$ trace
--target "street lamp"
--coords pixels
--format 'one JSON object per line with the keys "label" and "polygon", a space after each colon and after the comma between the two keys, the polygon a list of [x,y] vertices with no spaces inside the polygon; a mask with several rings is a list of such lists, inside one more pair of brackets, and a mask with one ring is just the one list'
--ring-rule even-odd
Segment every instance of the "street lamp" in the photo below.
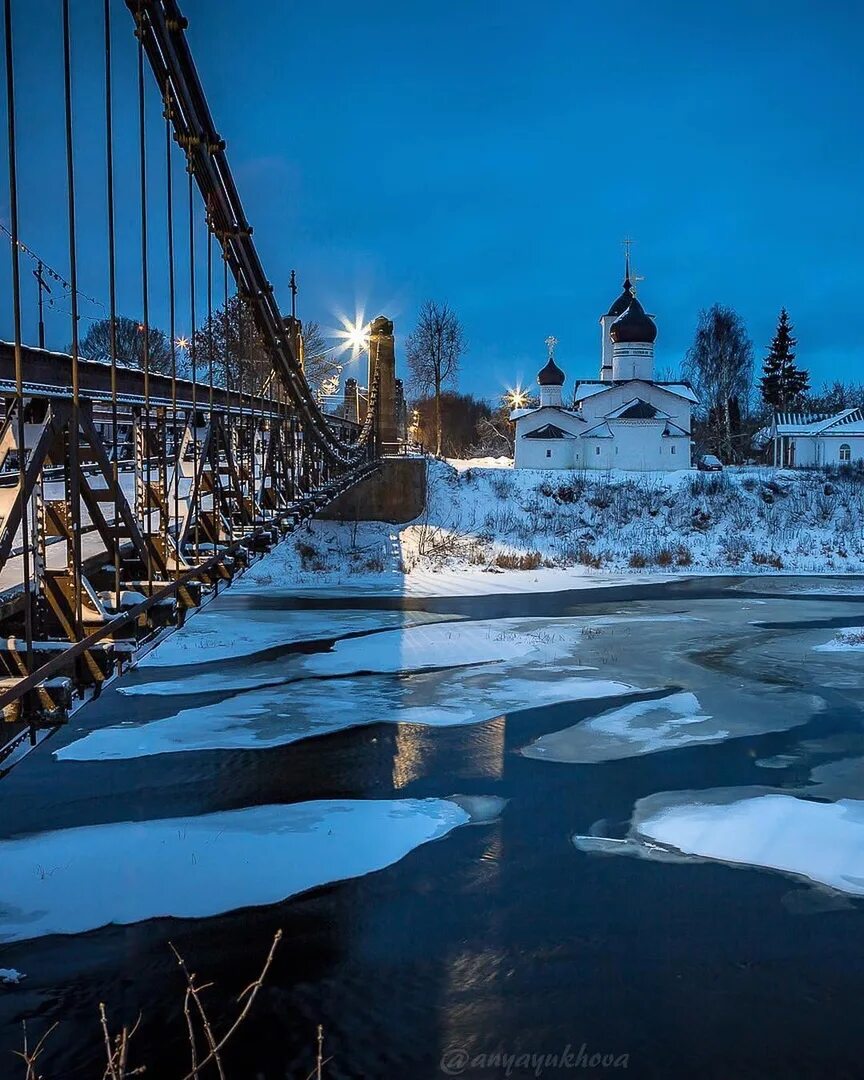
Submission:
{"label": "street lamp", "polygon": [[512,410],[520,409],[526,407],[529,401],[528,393],[518,385],[516,387],[508,388],[504,396],[504,403]]}

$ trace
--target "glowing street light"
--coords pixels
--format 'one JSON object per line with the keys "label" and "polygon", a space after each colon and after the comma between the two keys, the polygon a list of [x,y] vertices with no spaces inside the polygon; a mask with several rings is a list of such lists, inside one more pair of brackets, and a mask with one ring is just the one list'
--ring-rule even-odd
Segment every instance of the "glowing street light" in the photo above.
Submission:
{"label": "glowing street light", "polygon": [[334,335],[339,341],[337,348],[338,353],[350,352],[352,360],[357,358],[369,345],[369,337],[370,325],[365,320],[362,312],[357,315],[356,320],[352,322],[349,318],[340,315],[341,329],[334,331]]}
{"label": "glowing street light", "polygon": [[518,386],[507,389],[504,399],[506,405],[513,410],[524,408],[528,405],[529,397],[528,392]]}

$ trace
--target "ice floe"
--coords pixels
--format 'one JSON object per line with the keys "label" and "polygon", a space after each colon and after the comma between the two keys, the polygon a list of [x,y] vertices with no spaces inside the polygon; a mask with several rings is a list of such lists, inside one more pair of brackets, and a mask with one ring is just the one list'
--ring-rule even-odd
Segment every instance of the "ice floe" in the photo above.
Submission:
{"label": "ice floe", "polygon": [[73,761],[126,759],[163,753],[219,749],[264,749],[356,726],[384,722],[444,727],[488,721],[499,715],[561,702],[620,696],[635,692],[632,686],[612,680],[563,675],[540,668],[521,677],[512,676],[504,663],[454,671],[416,673],[406,680],[398,676],[303,680],[247,692],[215,703],[185,709],[167,717],[142,724],[120,724],[98,729],[54,752],[57,759]]}
{"label": "ice floe", "polygon": [[702,711],[698,700],[693,693],[678,692],[659,699],[634,702],[585,720],[567,729],[543,735],[520,751],[527,757],[574,763],[590,763],[673,749],[700,743],[724,741],[731,733]]}
{"label": "ice floe", "polygon": [[447,620],[455,620],[457,616],[446,616],[422,612],[376,611],[283,610],[275,609],[251,610],[225,605],[217,608],[218,600],[212,606],[189,619],[183,627],[170,634],[138,663],[139,669],[200,665],[241,658],[294,643],[337,638],[346,634]]}
{"label": "ice floe", "polygon": [[190,817],[88,826],[0,841],[0,943],[51,935],[81,933],[112,923],[129,924],[157,917],[201,918],[245,907],[272,904],[308,889],[375,871],[397,862],[417,846],[443,836],[471,819],[465,809],[445,799],[328,800],[285,805],[269,805]]}
{"label": "ice floe", "polygon": [[510,800],[499,796],[469,795],[456,794],[449,796],[449,800],[461,807],[470,815],[470,824],[488,824],[498,820]]}
{"label": "ice floe", "polygon": [[691,856],[771,869],[804,878],[854,896],[864,896],[864,800],[841,799],[835,802],[818,802],[780,793],[768,793],[734,798],[730,801],[712,801],[712,793],[689,792],[685,802],[679,793],[669,805],[664,805],[664,796],[654,796],[639,802],[633,824],[636,835]]}
{"label": "ice floe", "polygon": [[0,968],[0,984],[7,985],[18,985],[26,976],[19,971],[13,968]]}

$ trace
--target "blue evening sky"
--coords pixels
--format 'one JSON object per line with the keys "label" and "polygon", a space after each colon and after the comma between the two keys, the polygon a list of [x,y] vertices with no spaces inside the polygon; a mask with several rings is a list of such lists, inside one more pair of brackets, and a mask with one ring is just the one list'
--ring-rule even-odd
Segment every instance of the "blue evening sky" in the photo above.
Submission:
{"label": "blue evening sky", "polygon": [[[734,306],[746,320],[760,360],[782,304],[788,307],[799,338],[799,357],[815,380],[860,379],[864,353],[845,316],[859,307],[864,146],[860,134],[864,5],[766,0],[707,5],[673,0],[614,3],[544,0],[534,5],[457,0],[305,3],[185,0],[191,45],[264,262],[285,311],[289,310],[288,275],[298,269],[300,317],[335,327],[337,312],[390,315],[404,336],[424,298],[446,299],[463,319],[469,344],[459,388],[490,397],[518,378],[534,379],[549,333],[559,338],[558,359],[569,376],[596,377],[599,364],[598,318],[620,290],[623,236],[632,235],[642,303],[658,317],[658,371],[677,368],[691,338],[699,309],[717,301]],[[22,239],[68,276],[59,64],[59,0],[15,0]],[[81,290],[106,302],[100,0],[71,0],[76,16],[75,70]],[[114,2],[117,82],[120,307],[125,314],[140,315],[134,44],[126,4]],[[163,132],[150,132],[152,321],[166,328]],[[48,317],[49,344],[62,348],[69,340],[68,317],[52,310]],[[25,260],[25,339],[35,340],[33,282]],[[10,335],[9,267],[0,261],[3,336]],[[177,333],[188,330],[188,287],[178,310]],[[8,193],[3,176],[0,219],[8,225]],[[180,278],[186,274],[185,240],[178,241]],[[185,182],[178,154],[174,181]]]}

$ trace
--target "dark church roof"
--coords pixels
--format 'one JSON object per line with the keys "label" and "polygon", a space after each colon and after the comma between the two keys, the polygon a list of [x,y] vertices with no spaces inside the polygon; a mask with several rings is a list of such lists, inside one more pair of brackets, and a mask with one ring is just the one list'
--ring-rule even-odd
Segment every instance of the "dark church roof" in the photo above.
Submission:
{"label": "dark church roof", "polygon": [[625,313],[616,319],[610,329],[610,337],[614,343],[653,343],[657,335],[657,327],[653,320],[645,311],[638,299],[634,297]]}
{"label": "dark church roof", "polygon": [[617,419],[654,419],[658,414],[658,410],[652,404],[640,399],[628,408],[617,414]]}
{"label": "dark church roof", "polygon": [[557,365],[551,356],[546,365],[538,374],[537,381],[540,386],[563,386],[566,377],[564,373]]}
{"label": "dark church roof", "polygon": [[557,426],[550,423],[525,434],[522,438],[533,439],[559,439],[574,438],[574,436]]}
{"label": "dark church roof", "polygon": [[623,290],[621,294],[613,303],[606,314],[616,318],[625,312],[633,299],[632,287],[628,273],[623,283]]}

